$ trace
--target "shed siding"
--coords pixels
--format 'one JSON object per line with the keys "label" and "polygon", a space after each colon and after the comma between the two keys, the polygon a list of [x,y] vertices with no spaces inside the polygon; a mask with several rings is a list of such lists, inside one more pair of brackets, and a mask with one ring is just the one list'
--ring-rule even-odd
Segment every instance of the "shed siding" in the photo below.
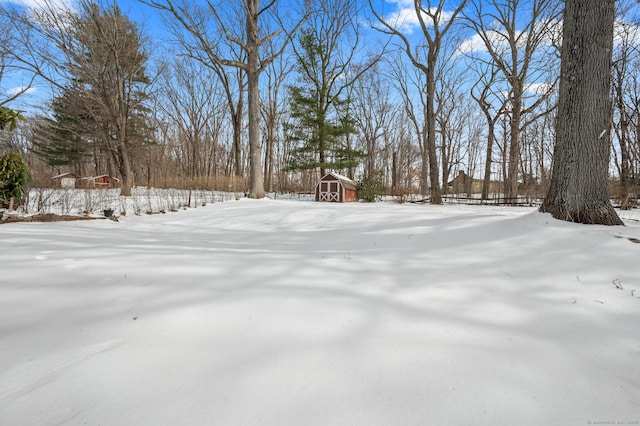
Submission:
{"label": "shed siding", "polygon": [[328,173],[321,178],[316,186],[315,193],[315,197],[316,201],[341,202],[348,202],[357,201],[357,197],[355,189],[355,183],[348,178],[332,173]]}

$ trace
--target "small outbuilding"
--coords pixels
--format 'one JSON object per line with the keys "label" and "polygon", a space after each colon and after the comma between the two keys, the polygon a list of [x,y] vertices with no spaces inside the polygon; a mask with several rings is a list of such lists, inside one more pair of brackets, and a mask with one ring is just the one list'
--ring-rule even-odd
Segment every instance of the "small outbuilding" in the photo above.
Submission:
{"label": "small outbuilding", "polygon": [[67,189],[72,189],[76,187],[76,183],[79,177],[76,174],[68,172],[70,173],[65,173],[54,176],[51,178],[53,182],[55,187]]}
{"label": "small outbuilding", "polygon": [[119,179],[108,175],[100,175],[98,176],[86,177],[82,179],[85,181],[85,186],[91,188],[109,188],[117,186],[120,182]]}
{"label": "small outbuilding", "polygon": [[338,202],[350,202],[357,201],[356,186],[354,181],[346,177],[336,173],[330,172],[321,177],[315,189],[315,197],[316,201]]}

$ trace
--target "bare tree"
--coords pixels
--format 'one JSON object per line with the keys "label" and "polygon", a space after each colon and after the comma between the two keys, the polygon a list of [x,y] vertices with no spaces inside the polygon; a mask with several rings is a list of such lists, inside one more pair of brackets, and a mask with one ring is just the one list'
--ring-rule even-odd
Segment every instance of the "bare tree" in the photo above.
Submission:
{"label": "bare tree", "polygon": [[[6,87],[5,84],[7,72],[19,71],[20,67],[15,58],[19,51],[21,44],[19,34],[14,29],[12,24],[13,10],[5,8],[4,5],[0,5],[0,93],[0,119],[12,121],[12,116],[16,118],[15,114],[11,114],[11,110],[6,106],[16,100],[31,89],[35,79],[35,74],[31,73],[27,83],[23,84],[19,87]],[[0,122],[3,128],[8,122]]]}
{"label": "bare tree", "polygon": [[17,9],[3,10],[12,17],[13,28],[23,36],[23,48],[14,56],[22,65],[46,80],[63,92],[71,90],[75,94],[73,108],[75,113],[84,115],[92,125],[84,130],[92,132],[90,136],[99,140],[111,163],[120,173],[122,195],[130,195],[134,179],[131,162],[132,147],[141,142],[136,131],[144,126],[142,115],[143,105],[146,98],[145,88],[149,83],[146,73],[147,53],[144,49],[144,39],[137,26],[126,17],[116,5],[105,7],[90,0],[79,0],[79,12],[68,9],[62,9],[50,0],[43,0],[37,10],[27,11]]}
{"label": "bare tree", "polygon": [[[447,183],[453,169],[458,169],[462,162],[465,149],[462,142],[463,133],[469,121],[468,116],[469,112],[467,95],[462,89],[465,85],[465,78],[461,62],[462,58],[457,49],[460,42],[452,37],[443,42],[450,45],[443,51],[442,58],[438,63],[436,71],[436,85],[435,100],[436,108],[435,112],[436,136],[439,141],[438,146],[441,153],[441,173],[443,185],[443,192],[447,193]],[[472,173],[468,168],[465,173]]]}
{"label": "bare tree", "polygon": [[[391,86],[388,82],[388,78],[382,70],[379,64],[361,77],[354,85],[352,93],[356,124],[364,141],[364,146],[366,154],[364,171],[365,177],[374,177],[378,171],[379,155],[380,150],[388,151],[388,133],[397,109],[390,101],[391,95]],[[381,140],[384,146],[380,148]]]}
{"label": "bare tree", "polygon": [[559,4],[558,0],[533,0],[524,7],[524,2],[520,0],[473,0],[472,11],[466,14],[466,21],[475,31],[483,48],[503,75],[508,84],[509,100],[509,107],[506,112],[510,117],[507,180],[505,186],[505,195],[507,199],[516,200],[517,192],[521,147],[520,136],[523,115],[527,113],[526,109],[534,109],[550,92],[553,85],[548,85],[550,91],[526,103],[526,96],[530,84],[538,83],[537,69],[535,63],[536,55],[545,48],[545,52],[541,57],[544,64],[548,62],[557,30]]}
{"label": "bare tree", "polygon": [[607,185],[609,159],[611,103],[610,93],[614,19],[615,13],[614,0],[566,0],[563,24],[563,42],[561,56],[561,71],[556,140],[550,189],[540,211],[551,213],[556,219],[591,224],[616,225],[623,224],[610,203]]}
{"label": "bare tree", "polygon": [[[202,8],[187,0],[140,0],[145,3],[167,12],[192,38],[195,45],[188,49],[194,57],[213,67],[230,67],[241,71],[246,79],[247,85],[247,97],[250,157],[250,185],[249,198],[263,198],[265,194],[262,170],[262,155],[260,135],[260,105],[259,76],[285,48],[287,39],[283,38],[280,49],[264,55],[264,45],[279,35],[282,30],[265,31],[268,27],[264,17],[270,13],[275,13],[275,0],[269,1],[264,7],[260,7],[260,0],[243,0],[237,11],[236,21],[222,15],[222,11],[234,9],[231,5],[222,6],[222,2],[207,0]],[[227,56],[221,49],[219,34],[222,34],[225,41],[242,51],[242,59]],[[190,45],[185,42],[185,48]]]}
{"label": "bare tree", "polygon": [[628,1],[618,1],[616,5],[617,15],[614,31],[614,47],[612,73],[612,95],[613,101],[612,122],[613,126],[612,141],[612,147],[613,161],[617,169],[620,182],[619,190],[617,194],[624,208],[630,208],[632,201],[633,185],[639,183],[634,164],[638,164],[634,154],[634,145],[637,138],[634,133],[637,129],[634,125],[634,120],[636,115],[637,93],[638,64],[640,60],[640,53],[638,46],[640,35],[637,22],[633,22],[634,18],[630,10],[632,6]]}
{"label": "bare tree", "polygon": [[[627,157],[626,162],[628,177],[627,184],[623,183],[621,178],[621,195],[622,208],[631,208],[635,200],[633,196],[640,187],[640,61],[637,60],[630,63],[628,77],[624,86],[625,102],[625,114],[628,120],[627,125],[628,136],[626,150]],[[622,153],[618,154],[614,143],[612,147],[615,164],[618,170],[619,176],[623,177],[623,165],[626,161],[622,159]],[[622,134],[620,127],[614,115],[614,120],[613,125],[616,138],[620,138],[619,134]]]}
{"label": "bare tree", "polygon": [[[414,0],[413,5],[425,43],[417,43],[413,46],[408,38],[398,27],[395,22],[390,22],[376,11],[371,0],[368,0],[372,12],[382,27],[378,27],[379,31],[399,38],[405,52],[413,65],[421,71],[426,76],[426,85],[425,89],[426,95],[426,146],[423,152],[428,153],[431,203],[436,204],[442,204],[441,188],[439,182],[438,160],[436,152],[436,117],[435,102],[436,80],[436,67],[441,51],[443,40],[456,21],[457,16],[467,4],[467,0],[461,0],[456,8],[451,12],[445,12],[445,0],[432,1]],[[426,164],[423,164],[423,177],[426,169]]]}
{"label": "bare tree", "polygon": [[262,104],[262,112],[265,130],[264,135],[265,152],[264,159],[264,165],[265,187],[266,191],[273,192],[273,179],[276,163],[276,147],[278,139],[284,137],[281,133],[282,124],[282,120],[285,98],[283,91],[284,85],[286,81],[293,69],[293,62],[292,57],[288,57],[284,55],[280,55],[265,71],[266,85],[266,95],[264,95],[265,100]]}
{"label": "bare tree", "polygon": [[420,175],[417,170],[421,163],[420,148],[416,143],[412,133],[410,120],[403,114],[397,114],[389,132],[387,133],[389,142],[393,151],[391,169],[392,180],[391,185],[393,195],[401,196],[401,201],[404,196],[414,193],[421,183]]}
{"label": "bare tree", "polygon": [[217,141],[222,120],[220,116],[220,111],[224,106],[223,95],[216,86],[214,81],[210,79],[200,63],[192,61],[176,61],[165,74],[162,86],[162,98],[165,100],[158,105],[167,117],[177,127],[179,140],[183,142],[181,160],[184,174],[190,178],[208,177],[217,173]]}
{"label": "bare tree", "polygon": [[[403,112],[406,114],[405,119],[402,123],[403,125],[408,124],[414,135],[420,156],[419,191],[424,196],[429,193],[429,168],[428,133],[427,128],[428,124],[427,115],[425,85],[425,76],[417,67],[409,67],[399,56],[396,60],[391,59],[391,70],[395,87],[401,98]],[[412,162],[411,164],[406,166],[409,174],[415,174],[414,166]],[[407,180],[406,188],[412,187]]]}
{"label": "bare tree", "polygon": [[487,200],[488,198],[493,158],[494,143],[496,135],[496,124],[505,111],[507,99],[493,92],[498,74],[498,70],[494,62],[477,69],[479,78],[470,91],[471,97],[475,100],[487,122],[487,128],[486,151],[481,200]]}

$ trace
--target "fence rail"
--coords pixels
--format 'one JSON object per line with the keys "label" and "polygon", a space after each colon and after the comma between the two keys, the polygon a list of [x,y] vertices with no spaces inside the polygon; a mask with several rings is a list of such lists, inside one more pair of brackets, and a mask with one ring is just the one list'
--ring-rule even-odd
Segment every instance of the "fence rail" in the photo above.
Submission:
{"label": "fence rail", "polygon": [[472,197],[465,195],[459,195],[443,195],[443,203],[452,204],[486,205],[497,205],[520,206],[540,206],[542,203],[542,198],[526,197],[509,198],[497,196],[484,200],[478,197]]}

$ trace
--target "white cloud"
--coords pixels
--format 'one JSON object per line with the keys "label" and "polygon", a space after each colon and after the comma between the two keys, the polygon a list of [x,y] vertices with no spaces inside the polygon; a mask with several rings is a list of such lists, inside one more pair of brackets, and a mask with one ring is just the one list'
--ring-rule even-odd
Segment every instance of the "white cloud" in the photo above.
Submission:
{"label": "white cloud", "polygon": [[472,37],[463,41],[458,48],[459,53],[467,54],[477,52],[486,52],[487,50],[484,42],[479,34],[474,34]]}
{"label": "white cloud", "polygon": [[44,24],[51,21],[55,17],[64,16],[67,12],[75,10],[73,4],[74,0],[0,0],[0,4],[5,3],[12,3],[24,7],[28,10],[29,18],[34,21]]}
{"label": "white cloud", "polygon": [[14,96],[21,93],[24,94],[31,94],[36,92],[36,89],[32,87],[18,86],[7,90],[7,94],[10,96]]}
{"label": "white cloud", "polygon": [[640,46],[640,28],[637,24],[624,20],[619,20],[615,22],[614,31],[614,44],[617,46],[625,45],[636,46]]}
{"label": "white cloud", "polygon": [[[419,28],[420,24],[417,13],[416,13],[413,0],[388,0],[387,3],[397,5],[397,10],[387,15],[385,19],[391,26],[408,34],[411,34],[417,28]],[[447,22],[452,17],[452,12],[442,11],[440,16],[439,23]],[[433,18],[425,13],[423,13],[423,18],[427,26],[433,25]],[[435,13],[437,9],[435,8],[431,8],[431,13]]]}
{"label": "white cloud", "polygon": [[[558,20],[549,20],[536,23],[534,34],[542,34],[541,39],[541,45],[551,45],[557,42],[561,38],[562,26],[562,22]],[[487,31],[489,42],[495,52],[505,52],[509,47],[505,30],[496,22],[492,22]],[[479,34],[475,34],[462,42],[458,49],[461,54],[479,53],[487,53],[488,50],[484,41]],[[519,30],[515,31],[515,37],[519,38],[518,43],[518,47],[525,47],[529,34]]]}
{"label": "white cloud", "polygon": [[[618,47],[625,45],[636,47],[640,47],[640,25],[624,20],[619,20],[615,22],[614,33],[614,45]],[[562,20],[554,20],[539,23],[535,31],[545,31],[539,27],[546,25],[546,32],[542,40],[543,44],[561,43],[562,37]],[[480,35],[475,34],[462,42],[458,48],[458,51],[463,54],[478,53],[486,53],[487,49],[485,44]],[[488,32],[490,43],[497,51],[501,51],[508,46],[504,36],[499,36],[496,31],[489,30]],[[520,45],[526,44],[526,34],[520,39]],[[401,1],[406,3],[406,0],[398,0]],[[517,31],[517,36],[521,33]]]}
{"label": "white cloud", "polygon": [[26,7],[33,10],[45,9],[59,9],[63,10],[72,8],[72,0],[1,0],[0,3],[15,3]]}
{"label": "white cloud", "polygon": [[[488,51],[486,44],[482,37],[478,34],[475,34],[468,39],[463,41],[458,48],[459,52],[464,54],[477,53],[487,53]],[[497,31],[491,30],[486,32],[489,43],[495,52],[502,52],[509,46],[505,36]],[[520,43],[524,43],[527,37],[523,37],[520,41]],[[516,36],[520,36],[520,32],[516,32]]]}
{"label": "white cloud", "polygon": [[531,94],[539,95],[543,95],[547,93],[552,89],[553,89],[553,84],[548,82],[543,82],[541,83],[532,83],[528,84],[525,88],[525,91]]}
{"label": "white cloud", "polygon": [[28,19],[41,25],[45,26],[61,26],[65,27],[68,25],[66,19],[69,16],[69,12],[75,13],[74,0],[0,0],[0,4],[5,3],[11,3],[25,8]]}

